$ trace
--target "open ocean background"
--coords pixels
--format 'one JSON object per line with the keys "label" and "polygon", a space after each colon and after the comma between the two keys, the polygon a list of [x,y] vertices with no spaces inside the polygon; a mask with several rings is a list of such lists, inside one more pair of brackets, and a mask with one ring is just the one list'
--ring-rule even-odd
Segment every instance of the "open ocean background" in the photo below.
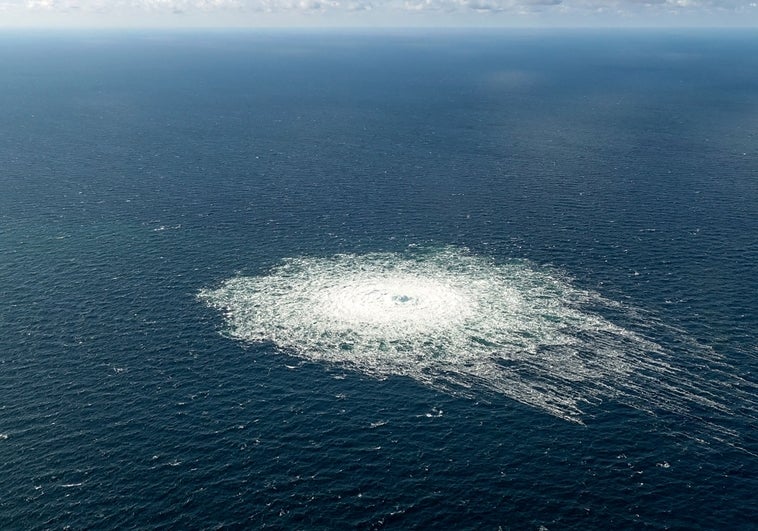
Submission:
{"label": "open ocean background", "polygon": [[[395,32],[380,33],[5,33],[0,36],[0,528],[7,529],[163,528],[560,529],[758,529],[757,385],[758,331],[758,38],[754,32]],[[684,417],[635,409],[608,399],[585,409],[585,426],[564,421],[500,395],[460,398],[400,376],[378,380],[338,366],[307,362],[265,344],[246,345],[225,336],[223,316],[197,299],[198,292],[237,275],[263,275],[286,257],[404,251],[410,246],[456,246],[496,261],[526,260],[644,314],[658,332],[651,340],[677,353],[682,365],[709,375],[712,350],[741,384],[723,389],[732,414],[714,421],[739,434],[723,442],[704,435]]]}

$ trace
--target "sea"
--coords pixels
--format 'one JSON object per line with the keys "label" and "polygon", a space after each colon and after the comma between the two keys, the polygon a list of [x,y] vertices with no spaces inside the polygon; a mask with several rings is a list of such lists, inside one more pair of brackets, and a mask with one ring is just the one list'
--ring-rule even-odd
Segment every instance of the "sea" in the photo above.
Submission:
{"label": "sea", "polygon": [[503,530],[672,529],[758,530],[758,37],[753,30],[574,30],[479,29],[10,31],[0,33],[0,529],[478,529]]}

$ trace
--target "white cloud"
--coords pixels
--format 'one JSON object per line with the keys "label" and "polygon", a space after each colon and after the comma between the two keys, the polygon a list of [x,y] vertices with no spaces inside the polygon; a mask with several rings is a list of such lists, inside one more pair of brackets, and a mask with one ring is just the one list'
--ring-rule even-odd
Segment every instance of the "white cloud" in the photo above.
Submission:
{"label": "white cloud", "polygon": [[700,21],[704,25],[714,22],[713,15],[743,25],[758,24],[758,7],[755,0],[0,0],[0,25],[13,18],[31,20],[35,17],[47,20],[57,14],[67,14],[69,20],[77,14],[92,20],[119,20],[146,21],[154,19],[181,20],[174,15],[183,15],[185,20],[206,21],[211,24],[215,21],[231,21],[237,25],[260,25],[261,17],[274,14],[283,15],[279,20],[286,21],[288,16],[319,14],[324,21],[328,17],[344,21],[357,20],[367,24],[415,24],[421,21],[451,25],[458,23],[518,24],[521,19],[535,23],[559,23],[569,21],[574,24],[585,21],[604,22],[623,21],[627,24],[676,20]]}
{"label": "white cloud", "polygon": [[34,10],[62,10],[69,9],[69,3],[64,1],[56,0],[27,0],[26,5],[27,9]]}

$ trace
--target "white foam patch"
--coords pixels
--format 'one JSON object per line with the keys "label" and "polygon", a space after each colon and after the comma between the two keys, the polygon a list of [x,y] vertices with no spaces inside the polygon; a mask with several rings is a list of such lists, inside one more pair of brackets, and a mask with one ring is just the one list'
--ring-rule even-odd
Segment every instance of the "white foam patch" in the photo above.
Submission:
{"label": "white foam patch", "polygon": [[605,318],[601,314],[622,316],[621,321],[634,321],[633,312],[594,293],[577,288],[553,272],[539,270],[528,262],[516,261],[500,264],[453,247],[396,254],[339,255],[329,258],[300,257],[288,259],[264,276],[232,278],[216,289],[203,290],[199,296],[209,304],[224,311],[231,337],[250,342],[272,342],[288,353],[310,360],[336,364],[380,378],[401,374],[440,390],[474,396],[493,391],[566,420],[582,423],[583,407],[611,397],[637,408],[688,413],[693,407],[726,410],[713,398],[714,388],[699,387],[693,374],[676,368],[660,345]]}

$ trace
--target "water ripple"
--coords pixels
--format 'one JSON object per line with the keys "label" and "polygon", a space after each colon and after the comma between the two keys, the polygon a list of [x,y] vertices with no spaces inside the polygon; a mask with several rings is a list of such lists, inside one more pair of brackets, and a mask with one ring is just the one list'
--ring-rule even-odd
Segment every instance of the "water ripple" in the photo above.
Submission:
{"label": "water ripple", "polygon": [[[231,278],[216,289],[201,290],[200,299],[225,312],[228,336],[247,342],[271,342],[287,352],[312,361],[339,364],[378,378],[399,374],[444,391],[473,397],[492,391],[569,421],[583,423],[586,409],[609,398],[652,413],[660,411],[696,418],[731,414],[721,395],[728,386],[717,379],[706,380],[694,370],[674,362],[674,355],[641,331],[652,326],[640,313],[576,286],[555,272],[540,269],[524,260],[498,263],[451,246],[439,249],[413,249],[405,253],[340,254],[329,258],[300,257],[288,259],[264,276]],[[698,355],[713,357],[708,363],[718,364],[716,355],[700,346]],[[725,428],[713,426],[721,435],[736,436]]]}

